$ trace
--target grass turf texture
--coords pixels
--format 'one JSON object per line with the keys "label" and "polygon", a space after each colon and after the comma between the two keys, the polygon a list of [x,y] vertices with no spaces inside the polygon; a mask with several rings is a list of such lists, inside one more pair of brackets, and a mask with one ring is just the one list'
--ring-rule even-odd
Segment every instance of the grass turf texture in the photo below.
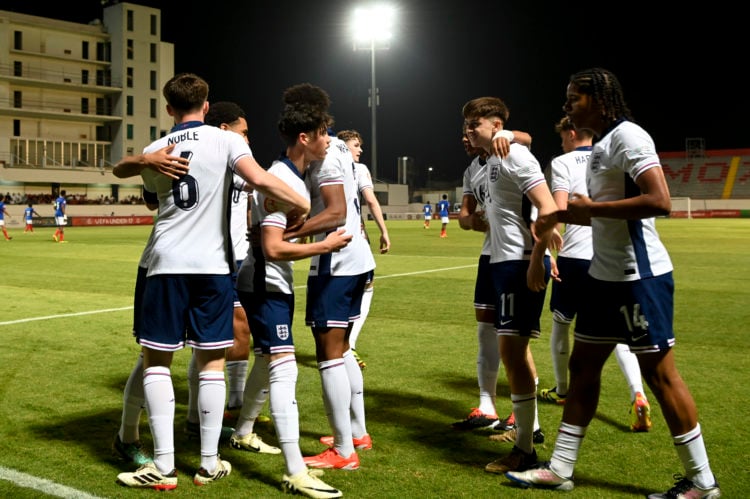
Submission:
{"label": "grass turf texture", "polygon": [[[0,241],[2,316],[0,320],[0,373],[0,497],[46,498],[42,492],[19,485],[10,478],[18,471],[100,497],[139,497],[146,492],[116,486],[116,474],[129,468],[111,456],[111,442],[119,425],[123,386],[139,352],[131,335],[132,295],[137,263],[151,227],[133,227],[67,228],[65,245],[52,242],[53,229],[37,228],[33,235],[11,229],[12,242]],[[375,294],[370,314],[357,346],[368,367],[364,372],[368,427],[374,442],[373,450],[360,452],[362,466],[358,472],[327,471],[323,479],[350,497],[390,498],[395,497],[552,497],[560,492],[521,490],[502,477],[483,472],[485,464],[510,451],[511,444],[492,443],[484,432],[453,432],[449,424],[462,418],[477,404],[476,357],[477,345],[472,293],[482,235],[461,230],[454,221],[448,226],[448,238],[439,239],[439,225],[425,231],[420,221],[388,221],[393,248],[388,255],[376,255]],[[725,497],[740,497],[750,475],[744,462],[748,441],[745,424],[748,365],[746,325],[750,322],[750,254],[747,247],[750,219],[660,219],[657,225],[675,263],[675,353],[680,370],[696,400],[709,456]],[[585,440],[576,471],[576,487],[566,498],[637,497],[672,487],[672,474],[683,472],[657,403],[649,391],[654,427],[648,434],[631,434],[628,429],[629,392],[614,358],[605,365],[600,406]],[[279,497],[284,458],[236,451],[223,444],[219,451],[234,467],[231,477],[201,489],[190,482],[199,464],[199,443],[183,435],[187,399],[186,370],[189,351],[176,352],[172,371],[177,401],[175,439],[180,497],[234,497],[241,492],[257,497]],[[330,432],[323,408],[312,337],[303,323],[307,260],[296,263],[297,310],[294,331],[300,369],[297,394],[301,421],[301,449],[306,456],[324,450],[317,438]],[[544,310],[542,338],[532,343],[542,389],[554,385],[549,349],[550,313]],[[550,457],[562,409],[554,404],[539,403],[539,417],[548,441],[536,448],[542,461]],[[503,417],[510,411],[509,388],[501,371],[498,387],[498,410]],[[258,431],[268,443],[276,444],[272,426],[257,425]],[[152,444],[145,414],[142,420],[142,439],[149,450]],[[369,234],[378,234],[373,222],[368,222]]]}

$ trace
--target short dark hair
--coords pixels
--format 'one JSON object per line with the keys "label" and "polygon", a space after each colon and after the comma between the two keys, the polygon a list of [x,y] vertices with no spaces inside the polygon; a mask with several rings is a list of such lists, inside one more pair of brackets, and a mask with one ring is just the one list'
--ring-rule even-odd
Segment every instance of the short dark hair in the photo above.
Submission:
{"label": "short dark hair", "polygon": [[223,124],[231,124],[242,118],[246,118],[245,112],[243,110],[240,106],[233,102],[225,101],[221,101],[210,104],[209,109],[205,117],[205,123],[212,126],[219,127]]}

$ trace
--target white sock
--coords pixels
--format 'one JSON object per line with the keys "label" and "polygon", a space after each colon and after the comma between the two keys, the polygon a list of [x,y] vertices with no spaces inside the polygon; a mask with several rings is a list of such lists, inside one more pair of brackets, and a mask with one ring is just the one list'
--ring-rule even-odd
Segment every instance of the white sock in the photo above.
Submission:
{"label": "white sock", "polygon": [[[540,429],[540,426],[538,414],[538,404],[535,404],[534,417],[533,430],[535,431]],[[535,377],[535,399],[538,393],[539,377]]]}
{"label": "white sock", "polygon": [[143,354],[141,352],[135,365],[126,383],[123,393],[123,404],[121,420],[121,425],[118,434],[122,442],[128,443],[132,443],[139,440],[139,425],[142,412],[145,405],[143,382]]}
{"label": "white sock", "polygon": [[699,423],[695,428],[684,435],[674,436],[673,441],[678,455],[685,469],[685,476],[702,488],[708,488],[714,485],[716,481],[714,476],[710,468],[707,454]]}
{"label": "white sock", "polygon": [[513,410],[515,417],[517,434],[516,437],[515,445],[525,452],[530,454],[533,450],[533,431],[536,408],[536,393],[529,394],[511,394],[511,398]]}
{"label": "white sock", "polygon": [[242,407],[244,390],[248,374],[249,360],[238,360],[236,361],[226,361],[226,366],[228,389],[228,396],[227,407],[230,408]]}
{"label": "white sock", "polygon": [[295,395],[298,370],[295,355],[289,355],[271,362],[268,367],[269,371],[270,401],[271,413],[280,447],[285,460],[288,477],[307,469],[299,446],[299,413]]}
{"label": "white sock", "polygon": [[588,428],[569,424],[563,422],[560,425],[553,452],[550,462],[550,468],[558,474],[563,477],[569,478],[573,476],[574,468],[577,461],[579,450]]}
{"label": "white sock", "polygon": [[221,433],[226,392],[225,372],[221,371],[202,371],[199,375],[198,404],[200,420],[201,466],[211,473],[215,471],[217,461],[219,440]]}
{"label": "white sock", "polygon": [[344,359],[338,358],[317,363],[321,379],[324,403],[328,420],[333,432],[335,447],[339,454],[346,457],[350,456],[354,449],[352,441],[351,420],[350,416],[351,390]]}
{"label": "white sock", "polygon": [[256,357],[246,383],[242,405],[235,432],[240,436],[244,436],[254,431],[254,424],[264,405],[268,399],[269,391],[269,374],[267,361],[261,356]]}
{"label": "white sock", "polygon": [[550,347],[554,374],[556,381],[556,392],[560,395],[567,395],[568,389],[568,366],[570,350],[569,343],[570,343],[569,336],[570,321],[566,322],[556,315],[553,318],[550,339]]}
{"label": "white sock", "polygon": [[478,349],[477,362],[477,375],[479,387],[479,395],[480,399],[479,410],[485,414],[490,415],[497,415],[496,404],[496,391],[500,361],[499,344],[498,338],[493,323],[477,322]]}
{"label": "white sock", "polygon": [[199,423],[200,419],[198,408],[198,406],[199,373],[194,353],[192,353],[187,370],[188,394],[188,402],[186,420],[192,423]]}
{"label": "white sock", "polygon": [[362,371],[352,353],[350,348],[343,356],[350,385],[351,399],[350,405],[351,425],[352,437],[361,438],[367,434],[365,413],[364,394],[364,384]]}
{"label": "white sock", "polygon": [[349,338],[349,344],[351,348],[356,350],[356,342],[369,313],[373,295],[373,287],[365,288],[362,298],[360,314],[358,319],[354,321]]}
{"label": "white sock", "polygon": [[615,348],[615,356],[619,366],[629,386],[631,394],[631,404],[635,399],[637,393],[641,393],[646,397],[637,356],[630,351],[628,345],[624,344],[617,344]]}
{"label": "white sock", "polygon": [[175,403],[174,390],[171,377],[170,368],[162,366],[149,367],[143,371],[143,377],[144,393],[154,447],[154,464],[161,473],[170,473],[174,468],[174,425]]}

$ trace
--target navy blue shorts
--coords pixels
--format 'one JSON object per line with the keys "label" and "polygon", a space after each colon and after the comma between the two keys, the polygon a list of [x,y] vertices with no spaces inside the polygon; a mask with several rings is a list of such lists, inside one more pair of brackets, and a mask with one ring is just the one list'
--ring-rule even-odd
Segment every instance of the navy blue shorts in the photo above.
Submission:
{"label": "navy blue shorts", "polygon": [[558,257],[557,262],[558,271],[561,281],[553,281],[550,299],[550,309],[553,314],[566,322],[572,322],[578,311],[581,301],[581,297],[585,292],[585,287],[589,279],[588,272],[590,265],[590,260],[564,257]]}
{"label": "navy blue shorts", "polygon": [[315,328],[347,328],[350,322],[353,322],[359,318],[361,311],[361,302],[364,291],[368,273],[364,273],[356,276],[332,276],[328,274],[308,277],[307,290],[306,316],[305,321],[308,326]]}
{"label": "navy blue shorts", "polygon": [[142,346],[161,351],[176,351],[187,345],[197,349],[211,350],[229,348],[233,343],[233,285],[230,275],[174,274],[147,277],[144,290],[138,341]]}
{"label": "navy blue shorts", "polygon": [[295,349],[292,331],[292,327],[295,304],[294,294],[276,293],[259,293],[238,291],[239,296],[248,319],[253,339],[253,351],[265,354],[294,353]]}
{"label": "navy blue shorts", "polygon": [[[510,261],[490,264],[493,282],[495,289],[495,325],[498,335],[509,335],[536,338],[540,337],[540,317],[544,306],[546,290],[535,292],[530,290],[527,285],[527,273],[529,262],[525,260]],[[545,277],[548,281],[550,274],[550,258],[546,255],[544,259],[545,269]]]}
{"label": "navy blue shorts", "polygon": [[474,293],[474,308],[478,309],[495,310],[495,290],[493,284],[492,276],[490,268],[490,255],[480,255],[477,270],[477,274]]}
{"label": "navy blue shorts", "polygon": [[672,272],[660,276],[626,282],[612,282],[602,281],[589,277],[581,303],[575,330],[575,340],[588,343],[605,344],[625,343],[634,354],[662,351],[671,348],[675,341],[673,327],[673,303],[674,285]]}

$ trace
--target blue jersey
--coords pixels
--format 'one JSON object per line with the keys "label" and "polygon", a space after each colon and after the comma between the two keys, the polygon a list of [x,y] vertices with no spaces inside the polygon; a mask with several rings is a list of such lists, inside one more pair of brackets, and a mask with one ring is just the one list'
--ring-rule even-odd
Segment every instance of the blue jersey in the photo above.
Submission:
{"label": "blue jersey", "polygon": [[66,200],[63,196],[59,196],[55,201],[54,204],[55,216],[57,217],[61,217],[65,215]]}
{"label": "blue jersey", "polygon": [[33,219],[33,215],[35,211],[33,208],[34,207],[26,207],[24,211],[24,216],[27,221],[29,221]]}
{"label": "blue jersey", "polygon": [[424,205],[423,210],[425,218],[431,217],[432,215],[432,205],[428,203]]}
{"label": "blue jersey", "polygon": [[0,202],[0,220],[4,220],[4,216],[6,211],[5,206],[5,202],[1,201]]}
{"label": "blue jersey", "polygon": [[448,217],[449,215],[450,206],[450,202],[447,200],[442,200],[437,203],[437,209],[441,217]]}

